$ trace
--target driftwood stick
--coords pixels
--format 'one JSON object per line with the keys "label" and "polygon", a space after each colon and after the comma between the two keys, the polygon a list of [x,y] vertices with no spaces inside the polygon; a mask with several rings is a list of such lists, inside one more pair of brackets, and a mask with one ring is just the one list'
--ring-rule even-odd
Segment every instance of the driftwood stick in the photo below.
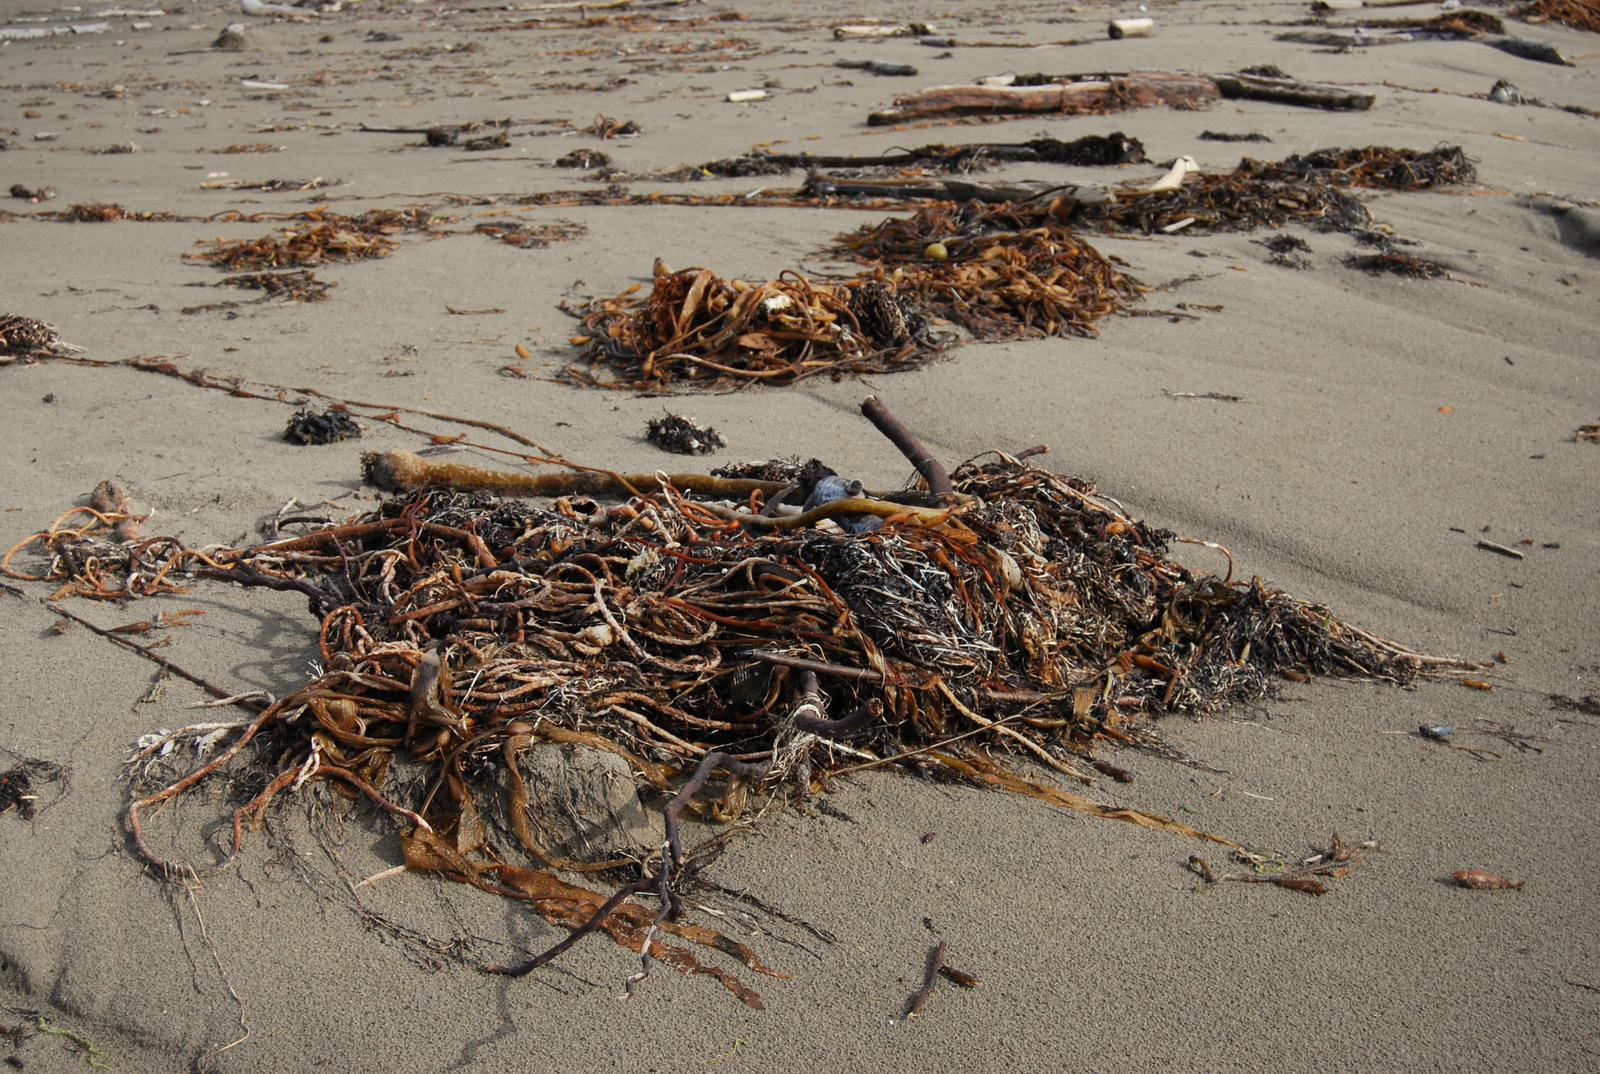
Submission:
{"label": "driftwood stick", "polygon": [[797,730],[826,737],[849,734],[862,728],[882,714],[883,704],[879,698],[868,698],[850,716],[835,720],[826,719],[826,699],[820,690],[814,672],[807,670],[803,672],[801,700],[789,717],[790,722]]}
{"label": "driftwood stick", "polygon": [[1304,83],[1289,79],[1275,79],[1241,74],[1214,76],[1216,84],[1224,97],[1231,99],[1256,99],[1301,106],[1318,107],[1330,110],[1369,110],[1376,99],[1376,94],[1359,92],[1336,86],[1314,83]]}
{"label": "driftwood stick", "polygon": [[1192,109],[1219,98],[1218,86],[1206,77],[1169,72],[1137,72],[1117,75],[1062,76],[1061,80],[1038,86],[983,86],[961,85],[934,86],[895,100],[894,106],[869,114],[868,124],[876,126],[938,116],[1045,113],[1104,113],[1164,104]]}
{"label": "driftwood stick", "polygon": [[946,498],[953,496],[953,489],[947,472],[943,465],[928,452],[915,435],[892,414],[878,396],[870,396],[861,405],[861,411],[876,428],[888,438],[915,467],[927,483],[931,497]]}
{"label": "driftwood stick", "polygon": [[907,1017],[911,1018],[920,1016],[928,998],[935,989],[940,972],[943,967],[946,941],[940,940],[929,957],[923,985],[913,998]]}
{"label": "driftwood stick", "polygon": [[[674,870],[682,868],[683,858],[679,826],[679,815],[712,772],[719,767],[727,770],[732,774],[752,779],[761,779],[770,768],[770,763],[758,764],[738,761],[726,753],[716,751],[705,754],[695,772],[663,809],[666,831],[666,849],[670,856],[670,867]],[[668,868],[667,862],[663,862],[662,869]]]}
{"label": "driftwood stick", "polygon": [[[500,471],[447,460],[429,460],[401,448],[365,456],[362,464],[368,480],[379,487],[402,492],[427,487],[506,492],[534,496],[587,495],[637,495],[643,489],[655,488],[658,478],[653,474],[624,475],[601,470],[577,469],[567,472],[534,474],[518,471]],[[698,474],[666,474],[667,481],[680,490],[744,497],[757,491],[769,496],[789,486],[782,482],[712,477]]]}
{"label": "driftwood stick", "polygon": [[845,678],[876,682],[883,682],[883,676],[877,671],[870,669],[849,667],[765,650],[752,650],[750,655],[766,663]]}

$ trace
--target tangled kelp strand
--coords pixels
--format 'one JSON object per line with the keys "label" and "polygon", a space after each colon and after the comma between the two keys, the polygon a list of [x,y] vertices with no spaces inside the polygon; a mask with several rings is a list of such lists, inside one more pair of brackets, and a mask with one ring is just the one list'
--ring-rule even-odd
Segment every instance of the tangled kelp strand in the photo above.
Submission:
{"label": "tangled kelp strand", "polygon": [[0,360],[8,361],[20,357],[25,359],[41,353],[48,353],[60,343],[60,334],[56,327],[38,319],[12,314],[2,314],[0,318]]}
{"label": "tangled kelp strand", "polygon": [[555,243],[569,241],[581,237],[587,233],[586,226],[570,221],[558,220],[544,225],[488,223],[480,223],[473,228],[475,232],[489,235],[507,244],[523,248],[545,248]]}
{"label": "tangled kelp strand", "polygon": [[[354,217],[318,210],[276,217],[297,222],[275,234],[251,240],[214,240],[208,250],[184,255],[186,259],[208,262],[229,270],[246,270],[312,267],[330,261],[352,261],[389,256],[400,244],[390,236],[406,231],[427,231],[436,226],[437,219],[427,208],[372,210]],[[268,218],[268,214],[260,214],[255,219]]]}
{"label": "tangled kelp strand", "polygon": [[928,207],[907,218],[894,218],[837,238],[835,250],[876,266],[886,287],[927,314],[961,326],[981,340],[1093,333],[1093,322],[1134,300],[1134,286],[1111,266],[1111,262],[1059,220],[1070,212],[1061,198],[1040,203]]}
{"label": "tangled kelp strand", "polygon": [[1574,29],[1600,33],[1600,4],[1593,0],[1535,0],[1511,10],[1514,16],[1529,22],[1555,21]]}
{"label": "tangled kelp strand", "polygon": [[887,322],[857,315],[866,308],[856,294],[870,281],[819,284],[792,270],[762,285],[724,279],[701,267],[654,276],[649,294],[636,298],[637,285],[613,299],[591,302],[582,321],[587,334],[572,341],[586,347],[585,364],[568,366],[567,376],[581,383],[633,388],[679,386],[704,387],[754,381],[782,384],[821,374],[871,373],[913,368],[938,351],[938,344]]}

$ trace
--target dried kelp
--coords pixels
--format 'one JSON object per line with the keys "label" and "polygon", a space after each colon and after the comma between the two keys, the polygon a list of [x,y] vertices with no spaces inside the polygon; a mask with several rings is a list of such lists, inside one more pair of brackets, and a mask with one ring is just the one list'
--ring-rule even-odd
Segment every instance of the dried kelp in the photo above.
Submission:
{"label": "dried kelp", "polygon": [[1555,21],[1574,29],[1600,33],[1600,3],[1595,0],[1536,0],[1513,9],[1512,14],[1528,22]]}
{"label": "dried kelp", "polygon": [[266,192],[306,191],[339,185],[343,180],[318,177],[310,180],[290,179],[248,180],[222,179],[210,180],[200,184],[201,189],[250,190]]}
{"label": "dried kelp", "polygon": [[230,286],[266,292],[264,297],[280,297],[290,301],[309,302],[326,300],[329,289],[338,285],[335,281],[320,280],[311,270],[292,270],[294,271],[252,273],[229,276],[217,282],[216,286]]}
{"label": "dried kelp", "polygon": [[611,156],[599,150],[591,149],[577,149],[557,159],[553,162],[555,166],[567,168],[587,168],[604,167],[612,162]]}
{"label": "dried kelp", "polygon": [[373,210],[354,217],[318,210],[292,215],[305,222],[256,239],[238,240],[216,240],[203,252],[183,255],[187,260],[204,261],[229,270],[312,267],[330,261],[353,261],[389,256],[400,244],[389,236],[410,230],[426,231],[434,227],[437,220],[425,210]]}
{"label": "dried kelp", "polygon": [[303,445],[322,445],[361,437],[362,431],[360,426],[347,411],[337,407],[330,407],[322,415],[308,409],[300,409],[289,420],[281,439],[288,442]]}
{"label": "dried kelp", "polygon": [[[685,969],[713,974],[749,1004],[760,999],[743,983],[680,948],[651,948],[649,927],[722,951],[765,973],[752,952],[724,935],[680,921],[682,890],[706,859],[682,850],[677,817],[717,768],[731,773],[709,817],[734,820],[754,796],[808,794],[814,771],[894,763],[1182,835],[1202,835],[1167,817],[1091,801],[1018,775],[1011,752],[1021,750],[1068,777],[1093,782],[1087,751],[1099,740],[1137,738],[1141,716],[1205,712],[1260,695],[1276,674],[1349,674],[1398,681],[1451,665],[1387,642],[1260,582],[1204,575],[1167,558],[1170,535],[1132,519],[1097,495],[1093,486],[998,454],[947,473],[871,399],[863,407],[918,465],[930,488],[876,497],[814,465],[768,462],[755,477],[661,479],[620,504],[569,494],[542,508],[477,493],[414,491],[358,518],[252,548],[188,551],[173,539],[109,541],[110,516],[76,509],[89,522],[77,532],[58,525],[11,550],[0,567],[17,577],[47,577],[82,592],[137,594],[207,578],[303,592],[319,622],[320,671],[306,686],[238,725],[197,727],[151,737],[133,760],[137,796],[126,818],[139,853],[171,877],[199,871],[158,853],[148,840],[146,812],[214,776],[238,779],[254,796],[235,811],[227,859],[282,790],[325,779],[372,800],[403,823],[406,864],[525,901],[549,920],[575,928],[570,939],[521,967],[482,967],[515,974],[543,963],[594,929]],[[622,755],[641,781],[667,792],[668,847],[657,860],[603,862],[626,882],[610,897],[555,877],[560,861],[535,839],[516,756],[537,741],[582,745]],[[203,735],[233,741],[177,781],[148,794],[149,761]],[[10,566],[14,556],[37,545],[46,562],[35,575]],[[778,501],[796,499],[810,471],[804,512],[784,515]],[[625,901],[646,889],[661,895],[659,912]],[[858,515],[876,522],[854,534],[838,522]],[[690,499],[688,486],[703,487],[729,499]],[[601,474],[573,473],[575,489]]]}
{"label": "dried kelp", "polygon": [[977,338],[987,340],[1094,333],[1094,322],[1134,300],[1136,289],[1108,260],[1060,220],[1072,211],[1060,198],[1023,205],[936,206],[838,237],[835,250],[875,266],[885,286],[927,315],[961,325]]}
{"label": "dried kelp", "polygon": [[180,220],[184,218],[169,212],[129,210],[120,205],[108,203],[83,203],[70,205],[66,210],[37,214],[42,218],[51,218],[64,222],[106,222],[127,220],[143,222]]}
{"label": "dried kelp", "polygon": [[618,137],[632,137],[642,133],[642,128],[633,120],[620,120],[598,113],[590,126],[583,129],[584,133],[592,134],[606,140]]}
{"label": "dried kelp", "polygon": [[60,342],[59,331],[52,325],[38,319],[12,314],[0,315],[0,358],[28,357],[41,352],[47,352]]}
{"label": "dried kelp", "polygon": [[851,299],[862,283],[816,284],[793,270],[761,285],[720,278],[708,269],[692,268],[655,277],[648,295],[636,298],[637,284],[614,299],[591,301],[582,321],[586,334],[572,340],[586,347],[583,364],[568,366],[567,376],[580,383],[632,388],[707,387],[754,381],[781,384],[820,374],[873,373],[913,368],[937,353],[938,345],[925,337],[875,335],[858,318]]}
{"label": "dried kelp", "polygon": [[249,144],[236,144],[218,149],[202,149],[197,152],[230,155],[238,154],[271,153],[285,151],[288,147],[283,145],[268,143],[253,143]]}
{"label": "dried kelp", "polygon": [[511,245],[523,248],[545,248],[555,243],[569,241],[587,235],[587,226],[566,220],[558,220],[550,223],[537,225],[524,223],[480,223],[473,228],[475,232],[489,235]]}
{"label": "dried kelp", "polygon": [[31,820],[36,816],[41,788],[47,784],[62,782],[66,778],[67,770],[59,764],[35,758],[13,756],[21,762],[0,774],[0,815],[15,810],[22,819]]}
{"label": "dried kelp", "polygon": [[1101,227],[1150,233],[1188,221],[1196,228],[1217,231],[1250,230],[1259,227],[1277,227],[1292,221],[1329,229],[1350,230],[1366,224],[1371,218],[1359,201],[1322,178],[1310,174],[1288,177],[1261,170],[1260,163],[1246,159],[1233,172],[1190,174],[1177,189],[1148,192],[1130,188],[1109,205],[1086,210],[1087,221]]}
{"label": "dried kelp", "polygon": [[1313,178],[1339,186],[1411,191],[1471,183],[1476,179],[1475,167],[1459,146],[1444,146],[1428,151],[1373,146],[1357,149],[1333,149],[1292,156],[1277,164],[1249,161],[1241,162],[1241,171],[1248,164],[1255,173],[1267,178],[1287,180]]}
{"label": "dried kelp", "polygon": [[1342,260],[1346,267],[1362,270],[1372,275],[1392,274],[1408,278],[1424,279],[1449,278],[1451,274],[1446,267],[1430,260],[1393,252],[1381,252],[1370,255],[1349,255]]}
{"label": "dried kelp", "polygon": [[1468,37],[1480,35],[1506,35],[1506,30],[1502,21],[1494,15],[1482,11],[1467,9],[1442,13],[1429,18],[1407,18],[1364,20],[1358,24],[1362,29],[1393,29],[1416,30],[1431,34],[1448,34]]}
{"label": "dried kelp", "polygon": [[1307,242],[1297,236],[1286,234],[1279,234],[1265,240],[1257,240],[1270,251],[1269,263],[1299,270],[1311,268],[1311,261],[1299,254],[1311,252],[1311,247]]}

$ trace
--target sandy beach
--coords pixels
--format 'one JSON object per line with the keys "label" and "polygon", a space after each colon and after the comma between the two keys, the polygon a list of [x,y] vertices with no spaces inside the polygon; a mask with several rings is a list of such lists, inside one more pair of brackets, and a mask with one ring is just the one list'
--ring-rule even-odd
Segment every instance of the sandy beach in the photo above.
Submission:
{"label": "sandy beach", "polygon": [[[518,903],[415,870],[352,886],[402,863],[398,824],[316,786],[285,796],[230,869],[198,882],[163,881],[138,858],[126,829],[127,761],[141,735],[246,712],[191,707],[212,695],[86,627],[157,622],[137,641],[225,692],[292,694],[323,659],[305,595],[203,579],[187,592],[117,603],[59,595],[60,581],[0,578],[0,773],[33,762],[37,799],[0,813],[0,1058],[25,1071],[740,1071],[1600,1071],[1600,795],[1600,445],[1575,435],[1600,415],[1600,117],[1600,36],[1488,6],[1516,36],[1554,44],[1571,66],[1532,61],[1468,39],[1338,49],[1275,39],[1310,19],[1307,4],[1186,0],[1129,5],[705,2],[574,5],[346,2],[339,11],[253,16],[216,0],[156,13],[5,0],[0,28],[52,30],[0,41],[0,185],[56,195],[0,201],[0,311],[53,324],[71,354],[0,363],[0,551],[29,538],[113,478],[157,533],[196,547],[249,544],[290,499],[339,520],[376,508],[382,494],[361,482],[361,452],[432,449],[460,434],[507,451],[532,449],[454,418],[494,424],[577,463],[640,474],[748,460],[816,457],[873,489],[904,487],[912,468],[857,410],[874,393],[945,462],[1048,444],[1041,466],[1090,479],[1138,520],[1227,548],[1242,579],[1257,576],[1372,633],[1485,666],[1406,686],[1318,675],[1214,716],[1153,721],[1166,750],[1101,749],[1134,779],[1069,788],[1104,804],[1159,814],[1296,863],[1344,843],[1373,843],[1318,897],[1266,883],[1205,883],[1188,860],[1235,872],[1224,848],[1003,793],[877,770],[834,780],[822,808],[769,807],[709,871],[815,931],[702,891],[695,919],[737,937],[785,978],[740,972],[766,1009],[746,1007],[714,980],[661,968],[619,1003],[639,958],[601,935],[517,980],[475,971],[543,951],[565,934]],[[1142,141],[1148,161],[1104,168],[1008,162],[972,179],[1119,184],[1155,180],[1182,154],[1208,173],[1333,147],[1460,145],[1476,182],[1416,192],[1354,191],[1379,226],[1445,272],[1433,279],[1368,274],[1343,263],[1361,252],[1351,234],[1286,225],[1308,245],[1301,270],[1272,263],[1265,230],[1082,234],[1149,291],[1091,336],[960,343],[919,370],[672,396],[559,382],[581,327],[557,305],[651,286],[654,260],[750,280],[856,271],[825,252],[835,236],[915,209],[824,207],[746,195],[799,187],[805,172],[671,182],[659,172],[770,149],[837,154],[1117,132]],[[867,116],[908,92],[1013,72],[1233,71],[1269,63],[1299,79],[1376,94],[1370,111],[1333,111],[1262,101],[868,126]],[[388,257],[316,265],[327,299],[301,303],[216,284],[226,273],[196,257],[215,240],[263,236],[316,205],[341,214],[421,207],[437,226],[395,233]],[[361,439],[307,448],[281,439],[295,408],[360,400]],[[716,427],[730,444],[711,461],[665,455],[642,435],[664,408]],[[148,823],[198,854],[235,803],[205,788]],[[427,128],[506,119],[501,147],[425,145]],[[934,943],[981,987],[942,986],[907,1020]],[[836,39],[837,25],[926,21],[949,48],[902,37]],[[250,398],[126,364],[140,355],[248,386]],[[560,229],[548,245],[519,247],[473,231],[481,223]],[[604,204],[607,191],[732,197],[727,204]],[[1517,890],[1467,890],[1450,877],[1467,868],[1525,880]],[[578,149],[604,151],[623,179],[553,164]],[[1331,13],[1329,23],[1438,14],[1420,5]],[[122,206],[129,218],[75,223],[50,214],[93,203]],[[1145,13],[1152,35],[1109,40],[1107,20]],[[448,447],[434,457],[507,468],[507,455]],[[1220,553],[1180,544],[1175,559],[1221,575]],[[834,65],[839,58],[915,65],[909,78]],[[586,134],[598,116],[637,124],[635,136]],[[1539,104],[1487,100],[1498,79]],[[1200,139],[1203,131],[1266,136],[1253,144]],[[244,23],[242,48],[215,45],[233,22]]]}

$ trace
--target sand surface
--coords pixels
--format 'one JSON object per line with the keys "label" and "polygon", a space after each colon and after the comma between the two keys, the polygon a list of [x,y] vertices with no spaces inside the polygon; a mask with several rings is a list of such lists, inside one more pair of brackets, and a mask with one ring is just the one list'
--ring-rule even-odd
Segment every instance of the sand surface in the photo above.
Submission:
{"label": "sand surface", "polygon": [[[399,875],[353,893],[339,877],[375,874],[399,861],[394,825],[364,809],[342,818],[293,804],[232,871],[189,890],[143,872],[122,828],[122,764],[139,734],[192,722],[202,691],[176,679],[146,704],[157,668],[74,624],[57,634],[50,584],[7,580],[0,612],[0,770],[27,756],[66,767],[33,820],[0,814],[0,1025],[17,1032],[0,1050],[36,1072],[85,1069],[83,1049],[37,1024],[77,1033],[115,1071],[1083,1070],[1104,1071],[1600,1071],[1600,879],[1595,866],[1600,717],[1550,702],[1600,693],[1600,446],[1573,437],[1600,416],[1600,265],[1593,208],[1550,213],[1548,201],[1600,199],[1600,119],[1482,99],[1497,77],[1548,103],[1600,106],[1600,38],[1549,24],[1517,31],[1559,45],[1576,66],[1535,64],[1474,43],[1416,43],[1334,54],[1272,38],[1306,9],[1292,3],[1151,2],[1155,37],[1100,41],[1117,7],[1032,3],[875,6],[712,0],[607,20],[513,5],[360,3],[311,21],[245,18],[217,0],[193,0],[179,14],[110,16],[111,31],[0,44],[0,185],[55,186],[60,197],[0,223],[0,311],[46,319],[94,360],[165,354],[186,369],[498,422],[576,460],[628,471],[677,466],[640,435],[665,405],[719,427],[734,459],[816,455],[873,486],[900,485],[908,466],[855,410],[873,390],[946,461],[1045,442],[1054,469],[1093,477],[1138,517],[1230,548],[1240,568],[1417,648],[1482,660],[1505,653],[1486,693],[1447,679],[1410,689],[1322,679],[1203,722],[1169,718],[1158,730],[1198,768],[1127,750],[1111,756],[1137,778],[1092,794],[1298,857],[1342,838],[1381,844],[1320,899],[1266,885],[1205,886],[1184,866],[1196,843],[1015,798],[876,773],[840,781],[826,811],[774,813],[732,846],[714,876],[832,932],[832,944],[762,916],[750,944],[792,978],[758,980],[767,1009],[750,1011],[710,980],[657,972],[629,1004],[616,1001],[634,956],[600,937],[521,981],[483,977],[452,956],[506,960],[551,944],[558,932],[513,904],[432,877]],[[1090,240],[1154,290],[1146,307],[1221,306],[1186,319],[1112,317],[1097,338],[964,346],[921,372],[671,400],[561,386],[546,378],[575,354],[557,300],[648,284],[653,258],[759,280],[825,262],[820,247],[883,211],[663,206],[538,208],[518,216],[586,227],[575,240],[524,251],[479,235],[407,236],[391,258],[316,270],[338,284],[326,302],[180,311],[252,295],[211,288],[217,270],[183,259],[201,239],[263,235],[272,225],[226,221],[61,223],[29,214],[91,201],[180,215],[432,205],[467,232],[477,211],[504,214],[519,194],[596,186],[549,162],[576,148],[602,148],[635,173],[729,156],[770,141],[832,153],[1115,131],[1141,138],[1155,162],[1190,153],[1207,170],[1331,146],[1460,144],[1479,164],[1478,190],[1362,195],[1376,218],[1451,270],[1451,279],[1405,281],[1346,269],[1349,236],[1308,233],[1310,270],[1277,268],[1249,233]],[[26,538],[112,476],[156,515],[144,527],[197,545],[244,541],[289,498],[364,511],[358,451],[424,445],[425,438],[372,421],[362,442],[303,449],[278,439],[290,409],[132,370],[46,363],[0,367],[0,547]],[[897,92],[1005,72],[1234,68],[1260,63],[1378,93],[1370,113],[1322,112],[1259,102],[891,130],[864,125]],[[66,603],[106,628],[183,607],[206,611],[161,652],[225,689],[293,691],[316,655],[315,625],[298,596],[205,583],[191,594],[127,606]],[[552,124],[517,126],[509,149],[470,154],[358,128],[506,118],[587,124],[598,113],[638,122],[642,136],[605,141]],[[1091,42],[1034,50],[834,41],[829,27],[862,16],[926,19],[961,40]],[[985,986],[937,992],[922,1019],[902,1019],[935,939]],[[11,27],[90,22],[94,11],[4,0]],[[201,189],[207,180],[339,179],[315,193]],[[1526,878],[1520,892],[1470,892],[1447,879],[1465,866]],[[841,55],[916,63],[911,80],[834,68]],[[792,176],[634,187],[707,192],[799,183]],[[1489,761],[1406,733],[1445,722]],[[1103,183],[1156,177],[1155,164],[1067,171]],[[171,837],[199,840],[214,809],[174,810]],[[1268,134],[1271,145],[1201,142],[1205,129]],[[212,49],[224,25],[247,21],[245,51]],[[1526,552],[1518,562],[1476,548],[1483,536]],[[1063,171],[1017,165],[996,176],[1056,179]],[[1523,749],[1483,732],[1492,724],[1530,735]],[[729,91],[764,86],[767,100],[733,105]],[[461,427],[416,417],[429,434]],[[282,151],[221,154],[257,142]]]}

